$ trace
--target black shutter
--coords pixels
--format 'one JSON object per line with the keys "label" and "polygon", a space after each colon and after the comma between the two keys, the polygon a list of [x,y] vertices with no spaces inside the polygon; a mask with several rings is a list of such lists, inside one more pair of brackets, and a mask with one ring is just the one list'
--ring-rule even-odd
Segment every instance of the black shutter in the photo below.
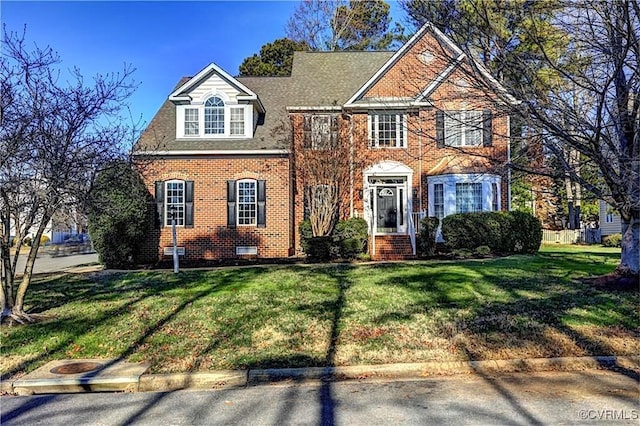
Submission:
{"label": "black shutter", "polygon": [[444,111],[436,111],[436,139],[438,148],[444,148],[445,144],[444,119]]}
{"label": "black shutter", "polygon": [[185,181],[185,228],[193,228],[194,224],[194,211],[193,207],[194,195],[194,181]]}
{"label": "black shutter", "polygon": [[337,149],[338,147],[339,133],[339,127],[338,116],[339,115],[335,114],[331,116],[331,126],[330,124],[331,132],[331,138],[330,145],[331,143],[330,149]]}
{"label": "black shutter", "polygon": [[156,212],[156,228],[161,228],[164,224],[164,181],[155,181],[155,190]]}
{"label": "black shutter", "polygon": [[303,118],[303,130],[304,136],[303,147],[306,149],[310,149],[312,146],[312,116],[310,115],[304,115]]}
{"label": "black shutter", "polygon": [[266,227],[266,180],[258,180],[257,183],[257,227]]}
{"label": "black shutter", "polygon": [[483,146],[492,146],[492,112],[489,110],[483,110]]}
{"label": "black shutter", "polygon": [[236,228],[236,180],[227,180],[227,217],[228,215],[227,226],[230,228]]}

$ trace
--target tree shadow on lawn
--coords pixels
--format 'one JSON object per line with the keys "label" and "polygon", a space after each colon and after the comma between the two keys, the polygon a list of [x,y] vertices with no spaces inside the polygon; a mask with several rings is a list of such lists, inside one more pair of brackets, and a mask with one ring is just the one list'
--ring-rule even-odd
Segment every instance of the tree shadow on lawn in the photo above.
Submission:
{"label": "tree shadow on lawn", "polygon": [[[348,264],[336,264],[334,265],[317,267],[294,267],[295,271],[313,281],[322,278],[328,279],[337,290],[332,297],[320,303],[308,304],[300,304],[295,308],[311,317],[330,322],[330,331],[325,353],[323,359],[305,354],[292,354],[262,359],[257,363],[249,364],[249,368],[296,366],[305,367],[314,366],[327,368],[321,379],[321,387],[319,393],[320,425],[333,425],[337,422],[335,413],[336,401],[332,384],[335,379],[332,368],[336,366],[336,355],[345,306],[347,302],[346,293],[354,283],[349,274],[356,267]],[[285,403],[281,408],[278,418],[287,421],[289,408]],[[292,398],[286,398],[289,402],[296,393],[293,388],[290,392]],[[279,380],[276,376],[270,380]]]}
{"label": "tree shadow on lawn", "polygon": [[[64,277],[51,281],[46,281],[36,284],[35,295],[30,312],[42,312],[71,303],[117,302],[123,299],[123,295],[127,294],[128,301],[122,305],[107,309],[91,319],[81,314],[71,314],[65,318],[57,318],[46,314],[47,319],[41,322],[23,325],[16,325],[5,328],[4,332],[8,334],[3,340],[4,356],[10,355],[12,347],[20,346],[22,342],[31,345],[33,336],[38,336],[42,342],[42,349],[38,355],[15,365],[3,374],[1,379],[7,379],[21,372],[28,372],[53,359],[61,359],[74,356],[69,354],[70,348],[79,338],[93,332],[98,328],[130,317],[140,303],[155,296],[166,296],[174,290],[187,296],[177,305],[166,305],[167,312],[152,323],[145,325],[141,334],[124,349],[114,355],[107,355],[116,361],[126,359],[137,351],[144,342],[194,302],[213,293],[241,288],[251,277],[259,273],[259,270],[248,269],[229,274],[210,275],[214,280],[202,282],[193,278],[202,278],[202,272],[184,272],[177,275],[159,272],[151,272],[142,276],[135,274],[128,278],[128,274],[117,274],[95,282],[88,277],[66,281]],[[60,296],[56,303],[47,303],[50,292]],[[52,346],[50,337],[60,335],[61,331],[67,335],[63,338],[57,340]],[[82,356],[80,349],[75,356]],[[101,370],[110,366],[104,364]],[[62,298],[68,293],[69,299]],[[88,374],[98,374],[100,370]],[[153,364],[154,360],[148,360]]]}
{"label": "tree shadow on lawn", "polygon": [[[520,257],[493,260],[486,262],[461,262],[455,267],[468,270],[469,274],[446,274],[442,276],[439,271],[426,265],[422,272],[392,277],[385,285],[407,288],[415,292],[419,302],[408,305],[403,310],[387,312],[375,320],[381,322],[409,320],[416,314],[432,314],[443,309],[455,314],[459,308],[468,310],[452,316],[452,320],[437,324],[436,336],[450,340],[458,353],[468,360],[500,359],[511,354],[527,354],[533,348],[538,357],[579,356],[599,356],[616,354],[615,348],[606,342],[584,333],[584,328],[568,326],[568,322],[612,328],[613,332],[637,342],[639,325],[634,307],[637,303],[629,302],[629,298],[638,299],[638,292],[603,291],[575,279],[585,271],[609,272],[614,267],[596,256],[577,256],[541,253],[533,261],[519,262]],[[602,366],[614,369],[637,380],[639,374],[614,363]],[[475,282],[468,277],[476,277]]]}

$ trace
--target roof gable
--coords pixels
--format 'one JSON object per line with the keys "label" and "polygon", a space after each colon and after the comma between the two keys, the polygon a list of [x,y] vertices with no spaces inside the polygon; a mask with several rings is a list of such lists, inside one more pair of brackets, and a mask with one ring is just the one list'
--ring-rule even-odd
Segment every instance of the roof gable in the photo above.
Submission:
{"label": "roof gable", "polygon": [[[462,65],[469,62],[469,57],[445,35],[430,23],[426,23],[418,32],[389,59],[383,65],[368,81],[356,91],[346,103],[345,107],[355,107],[359,105],[371,105],[377,102],[386,105],[393,103],[413,105],[419,105],[423,102],[428,101],[428,97]],[[506,95],[506,90],[490,74],[482,65],[474,61],[472,68],[477,70],[482,78],[495,90]]]}
{"label": "roof gable", "polygon": [[218,86],[222,85],[234,92],[238,101],[250,101],[258,103],[258,110],[264,111],[257,94],[252,91],[239,81],[224,71],[214,63],[211,63],[196,75],[183,84],[179,85],[169,96],[169,100],[174,102],[189,101],[193,100],[192,94],[201,86],[213,80],[218,80]]}

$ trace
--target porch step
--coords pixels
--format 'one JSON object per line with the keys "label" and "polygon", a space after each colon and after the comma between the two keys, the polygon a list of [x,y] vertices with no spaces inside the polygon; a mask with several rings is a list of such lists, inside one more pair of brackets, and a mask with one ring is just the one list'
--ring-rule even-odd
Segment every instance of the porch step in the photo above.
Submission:
{"label": "porch step", "polygon": [[[400,260],[413,259],[416,257],[413,253],[410,237],[409,235],[380,235],[375,237],[375,253],[372,257],[373,260]],[[372,252],[372,242],[370,238],[369,244],[370,252]]]}

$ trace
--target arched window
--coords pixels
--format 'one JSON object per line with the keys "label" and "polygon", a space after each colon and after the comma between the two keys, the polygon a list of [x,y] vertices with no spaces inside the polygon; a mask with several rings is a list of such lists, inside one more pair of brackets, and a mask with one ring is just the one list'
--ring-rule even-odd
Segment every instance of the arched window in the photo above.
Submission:
{"label": "arched window", "polygon": [[224,101],[220,98],[216,96],[206,99],[205,106],[204,128],[205,134],[224,134]]}

